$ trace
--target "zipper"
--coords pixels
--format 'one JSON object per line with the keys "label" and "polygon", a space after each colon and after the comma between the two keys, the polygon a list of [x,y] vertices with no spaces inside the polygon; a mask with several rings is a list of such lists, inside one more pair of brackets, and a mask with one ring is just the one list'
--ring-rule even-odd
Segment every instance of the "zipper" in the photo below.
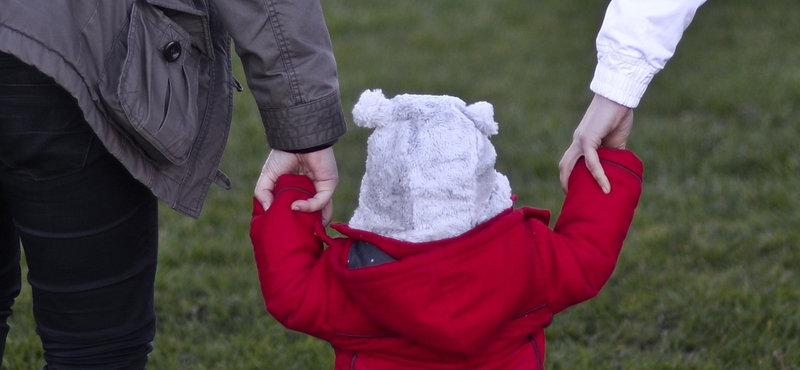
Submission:
{"label": "zipper", "polygon": [[537,368],[540,370],[544,370],[543,362],[542,359],[538,345],[538,344],[532,336],[529,336],[529,341],[533,344],[537,359]]}
{"label": "zipper", "polygon": [[379,334],[365,334],[363,335],[359,334],[350,334],[339,332],[335,332],[336,335],[353,338],[386,338],[397,337],[400,335],[395,333]]}
{"label": "zipper", "polygon": [[628,172],[638,179],[641,183],[643,181],[641,177],[633,171],[630,169],[615,162],[609,161],[610,160],[601,159],[600,161],[601,163],[605,163],[619,168],[624,170]]}

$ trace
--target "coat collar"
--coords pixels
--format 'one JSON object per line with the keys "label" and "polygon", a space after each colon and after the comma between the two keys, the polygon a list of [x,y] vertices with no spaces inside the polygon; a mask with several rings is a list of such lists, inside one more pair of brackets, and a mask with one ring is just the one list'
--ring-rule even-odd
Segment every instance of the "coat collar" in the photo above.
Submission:
{"label": "coat collar", "polygon": [[538,209],[526,207],[516,210],[510,207],[493,218],[460,235],[450,238],[426,242],[417,243],[400,240],[382,236],[368,231],[352,228],[346,224],[337,223],[330,226],[344,236],[356,240],[362,240],[376,245],[394,258],[399,259],[454,244],[471,245],[485,238],[490,237],[518,223],[523,219],[536,219],[547,225],[550,221],[551,215],[548,210]]}

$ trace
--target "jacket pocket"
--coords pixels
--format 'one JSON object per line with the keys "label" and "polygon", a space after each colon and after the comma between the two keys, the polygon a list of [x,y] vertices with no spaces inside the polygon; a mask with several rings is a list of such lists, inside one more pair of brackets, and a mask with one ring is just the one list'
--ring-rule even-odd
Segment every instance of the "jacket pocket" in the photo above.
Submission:
{"label": "jacket pocket", "polygon": [[160,0],[134,0],[127,28],[117,36],[107,62],[105,73],[99,84],[99,93],[111,120],[129,140],[133,142],[145,155],[155,162],[165,164],[180,164],[186,161],[200,132],[202,115],[198,112],[199,74],[203,64],[201,59],[212,56],[207,16],[183,4]]}

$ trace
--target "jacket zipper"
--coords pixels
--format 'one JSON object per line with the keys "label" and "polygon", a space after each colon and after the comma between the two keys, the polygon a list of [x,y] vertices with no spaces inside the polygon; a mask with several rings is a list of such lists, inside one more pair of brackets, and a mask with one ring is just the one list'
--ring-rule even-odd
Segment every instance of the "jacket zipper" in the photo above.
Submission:
{"label": "jacket zipper", "polygon": [[643,181],[641,176],[640,176],[636,173],[630,169],[618,163],[603,159],[601,159],[600,162],[608,164],[622,169],[628,172],[638,179],[641,183]]}
{"label": "jacket zipper", "polygon": [[535,352],[537,359],[537,368],[540,370],[544,370],[543,363],[538,344],[532,336],[529,336],[529,341],[533,344]]}

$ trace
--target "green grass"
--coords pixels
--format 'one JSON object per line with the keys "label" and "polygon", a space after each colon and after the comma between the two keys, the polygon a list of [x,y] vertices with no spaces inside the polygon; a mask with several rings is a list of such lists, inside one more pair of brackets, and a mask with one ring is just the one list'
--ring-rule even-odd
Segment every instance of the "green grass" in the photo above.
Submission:
{"label": "green grass", "polygon": [[[794,0],[715,0],[702,7],[669,67],[657,76],[639,109],[629,146],[644,160],[646,171],[643,198],[616,272],[599,297],[560,314],[548,330],[548,369],[800,369],[800,352],[800,156],[798,152],[800,105],[800,10]],[[348,114],[359,94],[367,88],[381,88],[389,95],[411,92],[459,95],[467,101],[485,100],[493,103],[501,131],[493,140],[498,150],[498,169],[509,177],[520,204],[558,211],[563,197],[558,183],[557,164],[591,96],[588,87],[595,61],[593,41],[603,15],[606,1],[542,0],[459,0],[382,2],[355,0],[322,0],[339,65],[342,96]],[[327,344],[281,328],[263,309],[247,234],[252,188],[268,149],[251,96],[246,93],[237,95],[234,127],[222,167],[236,183],[231,191],[214,188],[200,220],[189,219],[161,206],[161,247],[156,300],[159,330],[149,368],[157,369],[331,369],[332,351]],[[355,207],[369,131],[353,127],[335,148],[342,179],[335,198],[335,221],[347,221]],[[41,351],[30,314],[30,289],[26,286],[17,303],[3,366],[8,369],[42,368]]]}

